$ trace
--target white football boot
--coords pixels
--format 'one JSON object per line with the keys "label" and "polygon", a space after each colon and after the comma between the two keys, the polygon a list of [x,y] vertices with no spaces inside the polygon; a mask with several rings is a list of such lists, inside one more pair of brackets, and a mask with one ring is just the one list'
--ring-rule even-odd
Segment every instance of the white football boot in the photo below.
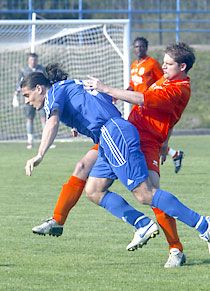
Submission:
{"label": "white football boot", "polygon": [[171,248],[170,251],[168,259],[164,266],[166,268],[173,268],[182,266],[186,261],[186,258],[183,252],[182,252],[177,248]]}
{"label": "white football boot", "polygon": [[200,238],[208,243],[208,247],[209,246],[210,240],[210,216],[208,216],[207,215],[206,220],[208,224],[208,227],[204,234],[200,234],[199,236]]}
{"label": "white football boot", "polygon": [[45,222],[38,226],[34,226],[36,227],[32,228],[32,232],[36,234],[43,235],[45,236],[47,234],[54,236],[61,236],[63,232],[63,225],[59,225],[53,218],[50,218],[45,221]]}
{"label": "white football boot", "polygon": [[159,228],[157,224],[152,220],[147,225],[136,230],[133,239],[130,243],[126,248],[128,251],[132,251],[137,250],[137,249],[142,247],[147,244],[147,242],[150,238],[154,238],[155,236],[159,234]]}

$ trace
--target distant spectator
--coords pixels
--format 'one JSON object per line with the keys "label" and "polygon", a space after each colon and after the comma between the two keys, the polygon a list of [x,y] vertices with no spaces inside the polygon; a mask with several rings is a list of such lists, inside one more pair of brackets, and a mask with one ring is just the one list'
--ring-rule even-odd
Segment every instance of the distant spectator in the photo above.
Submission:
{"label": "distant spectator", "polygon": [[[13,107],[18,107],[19,105],[19,98],[21,94],[20,93],[20,83],[23,79],[26,76],[33,72],[40,72],[44,73],[45,69],[42,65],[38,64],[38,55],[35,53],[30,53],[28,54],[27,65],[20,71],[17,84],[16,86],[16,90],[13,97]],[[32,149],[33,145],[34,135],[34,120],[36,113],[36,109],[31,105],[27,103],[24,108],[26,118],[26,122],[27,142],[27,149]],[[42,128],[44,128],[46,119],[45,113],[44,109],[40,109],[39,112]]]}

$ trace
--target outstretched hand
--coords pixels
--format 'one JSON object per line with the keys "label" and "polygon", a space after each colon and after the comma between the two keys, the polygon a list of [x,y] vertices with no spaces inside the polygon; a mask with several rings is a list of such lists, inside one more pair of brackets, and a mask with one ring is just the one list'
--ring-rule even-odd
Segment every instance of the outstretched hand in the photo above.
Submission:
{"label": "outstretched hand", "polygon": [[78,132],[76,128],[72,128],[71,131],[71,136],[73,137],[77,137],[78,136]]}
{"label": "outstretched hand", "polygon": [[83,79],[83,83],[86,90],[94,90],[94,89],[98,91],[103,91],[103,89],[105,85],[98,79],[94,77],[88,75],[88,78],[90,79],[84,80]]}
{"label": "outstretched hand", "polygon": [[34,167],[38,166],[41,162],[43,158],[42,159],[41,155],[37,154],[39,155],[37,155],[31,159],[26,162],[25,168],[25,172],[27,176],[31,176],[34,169]]}

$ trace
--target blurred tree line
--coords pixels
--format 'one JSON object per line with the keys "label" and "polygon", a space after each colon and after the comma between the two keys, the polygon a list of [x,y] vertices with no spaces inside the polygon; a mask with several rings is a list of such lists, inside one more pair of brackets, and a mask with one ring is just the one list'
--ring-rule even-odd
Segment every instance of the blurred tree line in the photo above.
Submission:
{"label": "blurred tree line", "polygon": [[130,12],[134,18],[137,13],[139,18],[144,11],[148,13],[152,16],[158,11],[164,14],[174,13],[177,8],[177,4],[179,4],[180,11],[187,11],[191,10],[196,11],[203,11],[204,17],[207,10],[210,10],[210,0],[201,0],[197,1],[187,0],[102,0],[44,0],[1,0],[0,3],[0,19],[23,19],[28,18],[29,10],[35,10],[39,14],[41,18],[73,19],[81,17],[80,9],[83,9],[82,18],[113,18],[114,14],[118,18],[128,18]]}

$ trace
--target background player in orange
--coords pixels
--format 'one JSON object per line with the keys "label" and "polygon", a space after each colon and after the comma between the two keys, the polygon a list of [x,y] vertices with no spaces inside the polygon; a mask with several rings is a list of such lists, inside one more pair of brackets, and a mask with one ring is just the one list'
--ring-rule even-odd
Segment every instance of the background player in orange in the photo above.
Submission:
{"label": "background player in orange", "polygon": [[[154,83],[162,77],[163,71],[159,62],[147,54],[148,48],[149,43],[147,39],[143,37],[138,37],[133,41],[134,53],[136,58],[131,65],[131,71],[130,82],[128,90],[137,91],[143,93]],[[175,173],[178,173],[181,168],[182,164],[182,160],[184,155],[183,151],[179,150],[175,150],[167,145],[169,144],[164,144],[163,149],[164,153],[171,156],[175,167]]]}
{"label": "background player in orange", "polygon": [[[159,158],[161,145],[167,137],[169,126],[161,126],[169,123],[159,117],[163,115],[162,111],[162,107],[164,103],[164,97],[160,104],[160,109],[158,105],[157,105],[156,109],[148,111],[144,107],[134,106],[129,118],[129,119],[138,129],[141,134],[141,146],[147,161],[150,178],[154,187],[159,188]],[[89,172],[97,157],[97,152],[93,149],[86,154],[86,155],[76,166],[73,175],[66,184],[64,184],[55,208],[53,217],[42,224],[33,228],[33,233],[44,234],[61,235],[63,230],[63,225],[71,208],[75,205],[81,194],[85,185],[85,181],[88,176]],[[157,219],[163,229],[168,241],[170,249],[169,258],[165,265],[166,268],[181,266],[185,261],[185,257],[183,253],[183,248],[179,240],[178,233],[177,235],[175,220],[164,213],[156,209],[155,212]],[[171,82],[174,87],[172,91],[169,95],[172,99],[179,99],[180,96],[175,94],[182,92],[183,98],[189,99],[190,93],[189,79],[187,77],[187,80],[182,82]],[[185,102],[178,112],[176,119],[177,121],[180,117],[182,112],[187,103]],[[158,118],[162,122],[158,122],[158,126],[153,126],[153,122]],[[182,46],[180,45],[174,48],[179,52],[181,50]],[[170,111],[163,114],[170,116],[171,112]],[[164,87],[161,92],[167,95]],[[169,46],[168,51],[173,50]],[[172,107],[173,109],[176,104],[176,101]],[[148,94],[146,90],[144,94]],[[138,126],[143,122],[142,126]],[[167,89],[170,89],[167,84]],[[168,78],[170,81],[170,76]]]}

